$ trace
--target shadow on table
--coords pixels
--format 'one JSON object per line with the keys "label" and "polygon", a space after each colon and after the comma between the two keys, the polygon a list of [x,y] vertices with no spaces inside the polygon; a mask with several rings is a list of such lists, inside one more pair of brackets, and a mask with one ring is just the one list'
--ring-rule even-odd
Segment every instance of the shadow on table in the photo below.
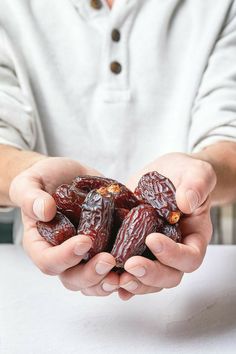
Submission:
{"label": "shadow on table", "polygon": [[[139,313],[126,311],[114,314],[114,321],[107,329],[112,336],[116,336],[118,332],[121,338],[127,337],[133,340],[136,338],[138,333],[145,341],[156,343],[161,340],[170,344],[172,342],[180,345],[181,341],[185,343],[195,341],[205,337],[215,339],[236,328],[236,287],[230,289],[230,293],[221,294],[219,298],[215,295],[214,299],[207,297],[200,297],[196,298],[192,297],[190,302],[182,309],[182,313],[179,311],[177,315],[171,315],[171,309],[164,320],[163,313],[158,307],[158,302],[156,309],[154,306],[152,317],[150,313],[146,313],[144,307]],[[103,330],[107,327],[106,319],[104,316],[104,322],[100,317],[100,325]],[[106,332],[98,330],[97,334],[102,337]],[[162,312],[162,317],[157,315]]]}
{"label": "shadow on table", "polygon": [[215,337],[228,332],[232,329],[236,329],[236,287],[229,293],[214,299],[204,298],[192,299],[190,303],[186,304],[186,310],[184,315],[184,319],[168,323],[167,328],[168,336],[177,338],[186,340],[206,336],[210,337],[211,336]]}

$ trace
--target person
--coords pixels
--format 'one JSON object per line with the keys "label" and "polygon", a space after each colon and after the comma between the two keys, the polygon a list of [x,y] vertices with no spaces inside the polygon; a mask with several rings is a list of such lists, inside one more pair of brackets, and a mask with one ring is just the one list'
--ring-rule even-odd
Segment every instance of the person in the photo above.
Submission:
{"label": "person", "polygon": [[[87,295],[105,296],[117,291],[121,299],[128,300],[134,295],[151,293],[176,286],[180,283],[184,273],[196,270],[202,262],[212,234],[210,211],[212,206],[235,202],[236,192],[236,64],[236,2],[232,0],[218,1],[164,1],[118,0],[114,1],[96,0],[32,1],[0,0],[0,206],[16,208],[14,241],[20,243],[23,232],[23,246],[35,264],[46,274],[58,275],[64,286],[72,290],[78,290]],[[111,271],[115,264],[114,258],[108,253],[98,254],[85,264],[79,263],[91,246],[91,240],[85,235],[74,236],[59,246],[53,247],[41,238],[36,229],[36,220],[49,221],[55,216],[56,206],[51,194],[59,184],[70,182],[77,175],[103,175],[123,181],[129,188],[134,189],[140,176],[145,172],[156,170],[172,180],[176,188],[176,199],[180,210],[188,216],[180,224],[184,235],[183,244],[175,243],[163,235],[154,233],[147,237],[146,244],[156,257],[155,262],[140,256],[130,258],[125,265],[125,273],[119,275]],[[22,233],[19,210],[21,211],[24,229]]]}

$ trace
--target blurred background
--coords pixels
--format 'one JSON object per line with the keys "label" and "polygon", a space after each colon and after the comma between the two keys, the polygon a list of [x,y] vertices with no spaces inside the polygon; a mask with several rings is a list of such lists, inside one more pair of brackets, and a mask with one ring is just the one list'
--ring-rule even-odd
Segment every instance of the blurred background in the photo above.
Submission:
{"label": "blurred background", "polygon": [[10,213],[0,213],[0,243],[12,243],[12,234],[13,228],[12,224],[13,216],[13,212],[8,212]]}

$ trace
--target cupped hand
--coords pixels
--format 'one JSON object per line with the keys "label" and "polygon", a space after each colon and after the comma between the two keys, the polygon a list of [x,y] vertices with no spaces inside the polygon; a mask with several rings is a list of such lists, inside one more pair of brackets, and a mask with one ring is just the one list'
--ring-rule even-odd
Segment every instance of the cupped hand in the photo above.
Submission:
{"label": "cupped hand", "polygon": [[29,168],[20,174],[12,181],[9,192],[12,202],[21,209],[24,228],[23,246],[30,257],[39,269],[46,274],[51,275],[58,275],[65,287],[71,290],[78,290],[87,295],[93,295],[104,296],[109,294],[118,288],[119,280],[119,275],[109,271],[115,266],[115,260],[109,253],[101,253],[97,255],[85,264],[79,264],[92,245],[90,238],[84,235],[74,236],[60,245],[56,246],[52,246],[41,237],[38,232],[36,226],[36,220],[49,221],[56,215],[56,204],[51,194],[60,184],[67,183],[71,183],[74,178],[79,175],[101,175],[98,171],[82,165],[79,162],[65,158],[58,158],[48,157],[35,163]]}
{"label": "cupped hand", "polygon": [[180,153],[172,153],[163,156],[155,160],[138,173],[130,178],[127,185],[131,190],[135,189],[141,176],[146,173],[155,170],[167,177],[172,181],[176,188],[176,199],[179,209],[185,214],[180,221],[180,226],[183,237],[183,244],[176,243],[164,235],[157,233],[149,235],[146,240],[146,244],[155,256],[156,260],[152,261],[140,256],[136,256],[129,259],[125,265],[125,271],[121,276],[119,294],[123,300],[127,300],[134,295],[158,292],[164,288],[171,288],[176,286],[180,283],[184,273],[194,272],[201,265],[212,234],[212,227],[210,215],[210,206],[211,208],[210,196],[216,184],[216,176],[212,167],[209,163],[197,159],[189,155]]}

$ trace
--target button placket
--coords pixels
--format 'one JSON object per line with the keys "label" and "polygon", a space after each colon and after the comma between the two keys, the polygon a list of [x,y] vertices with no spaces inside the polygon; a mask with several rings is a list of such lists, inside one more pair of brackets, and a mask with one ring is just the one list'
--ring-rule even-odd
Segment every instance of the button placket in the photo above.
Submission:
{"label": "button placket", "polygon": [[111,33],[111,37],[114,42],[119,42],[120,40],[121,34],[120,36],[120,31],[117,29],[113,29]]}
{"label": "button placket", "polygon": [[113,102],[125,100],[130,100],[129,75],[129,37],[132,25],[140,2],[136,0],[121,0],[117,0],[116,6],[111,13],[109,24],[107,28],[107,33],[104,45],[104,52],[102,62],[104,66],[102,75],[103,79],[102,88],[103,96],[105,101]]}
{"label": "button placket", "polygon": [[122,67],[120,63],[116,61],[114,61],[110,64],[110,68],[112,72],[112,73],[116,74],[120,74],[122,70]]}
{"label": "button placket", "polygon": [[101,9],[103,5],[101,0],[90,0],[90,6],[95,9],[98,10],[100,10]]}
{"label": "button placket", "polygon": [[86,19],[88,20],[92,20],[102,16],[108,15],[110,11],[109,12],[108,6],[106,6],[105,0],[71,0],[74,5],[77,9],[80,14]]}

